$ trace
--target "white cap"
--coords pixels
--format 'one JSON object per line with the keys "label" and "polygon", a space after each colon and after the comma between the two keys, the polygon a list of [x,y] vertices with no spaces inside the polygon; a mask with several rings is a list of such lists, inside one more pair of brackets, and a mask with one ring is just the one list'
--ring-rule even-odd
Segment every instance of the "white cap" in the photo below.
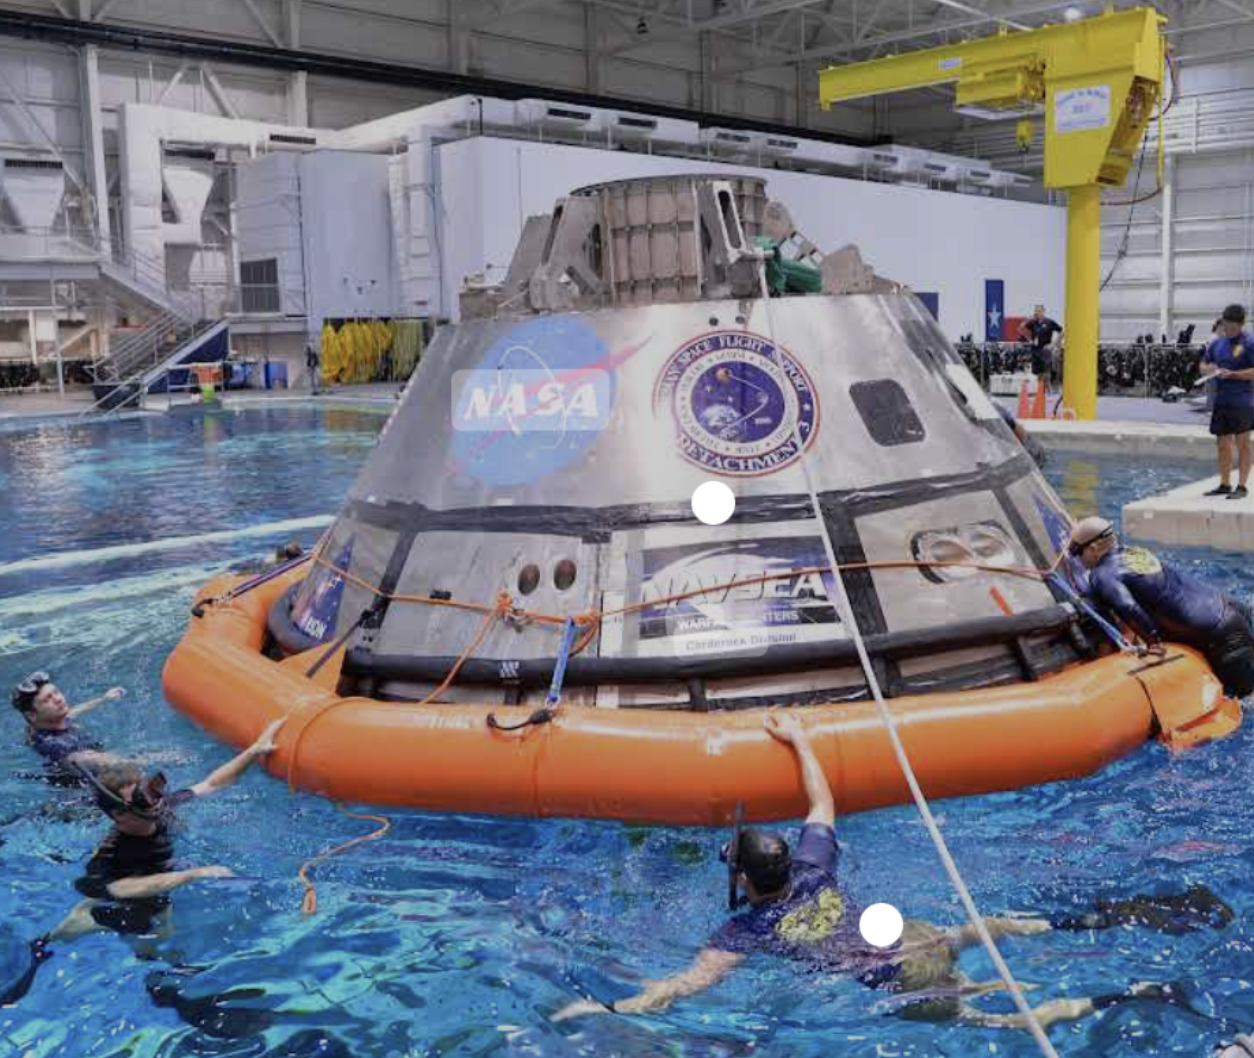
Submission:
{"label": "white cap", "polygon": [[1070,541],[1073,549],[1080,550],[1099,539],[1113,533],[1114,529],[1113,525],[1109,520],[1099,516],[1091,516],[1081,520],[1072,529]]}

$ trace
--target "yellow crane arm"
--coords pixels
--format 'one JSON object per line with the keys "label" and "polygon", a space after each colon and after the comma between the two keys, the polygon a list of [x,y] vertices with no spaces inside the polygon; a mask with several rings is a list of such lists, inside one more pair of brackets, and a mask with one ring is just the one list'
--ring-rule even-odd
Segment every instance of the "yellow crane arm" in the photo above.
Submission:
{"label": "yellow crane arm", "polygon": [[819,103],[825,110],[839,102],[929,86],[955,84],[958,108],[999,117],[1045,110],[1045,186],[1071,189],[1087,185],[1122,186],[1159,97],[1164,69],[1163,17],[1151,8],[1135,8],[1086,20],[1023,31],[1004,31],[992,37],[826,69],[819,74]]}

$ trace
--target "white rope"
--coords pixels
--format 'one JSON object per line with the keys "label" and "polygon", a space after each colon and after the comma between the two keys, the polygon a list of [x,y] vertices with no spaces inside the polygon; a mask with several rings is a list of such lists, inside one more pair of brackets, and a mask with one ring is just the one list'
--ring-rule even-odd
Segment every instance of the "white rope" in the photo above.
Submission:
{"label": "white rope", "polygon": [[[793,417],[793,438],[798,447],[798,465],[802,472],[837,590],[840,614],[848,629],[881,721],[885,727],[898,763],[932,842],[971,923],[1041,1051],[1048,1058],[1059,1058],[1012,972],[1001,955],[955,863],[919,783],[899,734],[896,721],[887,706],[852,608],[844,580],[809,467],[805,449],[806,439],[801,436],[799,414]],[[760,286],[774,358],[783,380],[788,378],[777,339],[764,260],[759,269]]]}

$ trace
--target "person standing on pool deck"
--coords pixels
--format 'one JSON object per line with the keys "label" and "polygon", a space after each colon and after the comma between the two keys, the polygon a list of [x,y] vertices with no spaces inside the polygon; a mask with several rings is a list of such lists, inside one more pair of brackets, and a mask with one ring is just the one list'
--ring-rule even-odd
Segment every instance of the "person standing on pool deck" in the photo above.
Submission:
{"label": "person standing on pool deck", "polygon": [[1254,614],[1244,602],[1163,562],[1146,548],[1121,548],[1111,522],[1095,515],[1078,522],[1072,532],[1068,551],[1088,569],[1092,597],[1127,624],[1145,642],[1147,652],[1161,656],[1165,653],[1164,638],[1185,643],[1204,653],[1228,695],[1241,698],[1254,691]]}
{"label": "person standing on pool deck", "polygon": [[1034,315],[1021,323],[1019,331],[1020,341],[1030,342],[1032,347],[1031,360],[1031,372],[1037,377],[1038,385],[1044,385],[1047,392],[1053,361],[1052,349],[1056,336],[1062,334],[1063,328],[1057,322],[1046,316],[1044,305],[1035,305]]}
{"label": "person standing on pool deck", "polygon": [[90,738],[73,722],[107,702],[119,700],[126,695],[122,687],[111,688],[103,694],[75,707],[71,707],[48,673],[40,671],[32,674],[16,686],[11,697],[12,704],[27,724],[28,744],[52,766],[82,759],[84,754],[91,754],[99,762],[102,744]]}
{"label": "person standing on pool deck", "polygon": [[[1225,309],[1221,318],[1222,330],[1207,346],[1201,367],[1203,377],[1214,377],[1216,387],[1210,429],[1217,440],[1220,483],[1207,496],[1225,496],[1232,501],[1248,496],[1247,486],[1254,460],[1249,432],[1254,428],[1254,336],[1243,330],[1247,316],[1243,306],[1234,304]],[[1230,485],[1235,447],[1238,466],[1238,482],[1235,488]]]}
{"label": "person standing on pool deck", "polygon": [[[957,968],[960,953],[981,943],[972,926],[943,929],[922,921],[906,920],[901,940],[890,948],[874,948],[862,938],[858,922],[862,912],[838,880],[834,797],[805,729],[794,714],[770,714],[765,721],[768,732],[795,752],[810,808],[794,852],[781,835],[747,827],[737,831],[720,856],[729,864],[729,891],[738,906],[742,890],[748,907],[716,932],[686,971],[647,985],[640,993],[607,1005],[589,1000],[575,1001],[553,1015],[554,1022],[590,1014],[642,1014],[663,1010],[674,1001],[712,988],[756,952],[807,960],[820,968],[902,996],[901,1016],[914,1020],[963,1022],[988,1027],[1027,1027],[1023,1014],[988,1014],[971,1005],[970,998],[1003,989],[1002,982],[973,983]],[[1208,890],[1198,887],[1181,896],[1131,898],[1075,915],[1040,918],[989,918],[984,921],[992,937],[1043,934],[1057,929],[1083,931],[1135,924],[1184,933],[1203,926],[1222,927],[1232,920],[1232,911]],[[1124,993],[1094,998],[1061,999],[1043,1004],[1033,1012],[1042,1025],[1079,1018],[1120,1002],[1142,999],[1181,1003],[1178,985],[1137,984]],[[911,993],[924,993],[912,1002]]]}
{"label": "person standing on pool deck", "polygon": [[320,356],[312,342],[307,342],[305,353],[306,366],[309,376],[311,393],[317,395],[320,390]]}

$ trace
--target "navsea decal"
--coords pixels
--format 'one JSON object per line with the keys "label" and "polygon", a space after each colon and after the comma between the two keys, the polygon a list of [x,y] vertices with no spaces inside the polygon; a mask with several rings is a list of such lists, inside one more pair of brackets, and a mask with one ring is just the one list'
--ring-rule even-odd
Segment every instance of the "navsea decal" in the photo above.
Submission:
{"label": "navsea decal", "polygon": [[346,581],[340,571],[347,571],[351,566],[354,538],[351,536],[334,561],[334,569],[319,566],[318,572],[304,582],[300,590],[292,612],[292,622],[304,635],[321,642],[336,628]]}
{"label": "navsea decal", "polygon": [[573,317],[544,317],[513,328],[490,347],[477,369],[454,372],[452,398],[455,460],[459,470],[489,484],[509,486],[536,481],[565,468],[586,452],[610,423],[615,388],[611,357],[600,337],[585,323]]}
{"label": "navsea decal", "polygon": [[723,544],[702,543],[646,549],[643,558],[638,634],[638,656],[685,656],[763,650],[777,645],[836,641],[847,637],[834,604],[836,590],[820,538],[791,536]]}
{"label": "navsea decal", "polygon": [[756,476],[775,472],[795,462],[817,433],[819,418],[818,398],[809,376],[792,356],[763,337],[747,332],[718,332],[685,343],[668,361],[655,387],[654,413],[668,412],[673,417],[682,454],[689,461],[713,473],[729,476]]}

